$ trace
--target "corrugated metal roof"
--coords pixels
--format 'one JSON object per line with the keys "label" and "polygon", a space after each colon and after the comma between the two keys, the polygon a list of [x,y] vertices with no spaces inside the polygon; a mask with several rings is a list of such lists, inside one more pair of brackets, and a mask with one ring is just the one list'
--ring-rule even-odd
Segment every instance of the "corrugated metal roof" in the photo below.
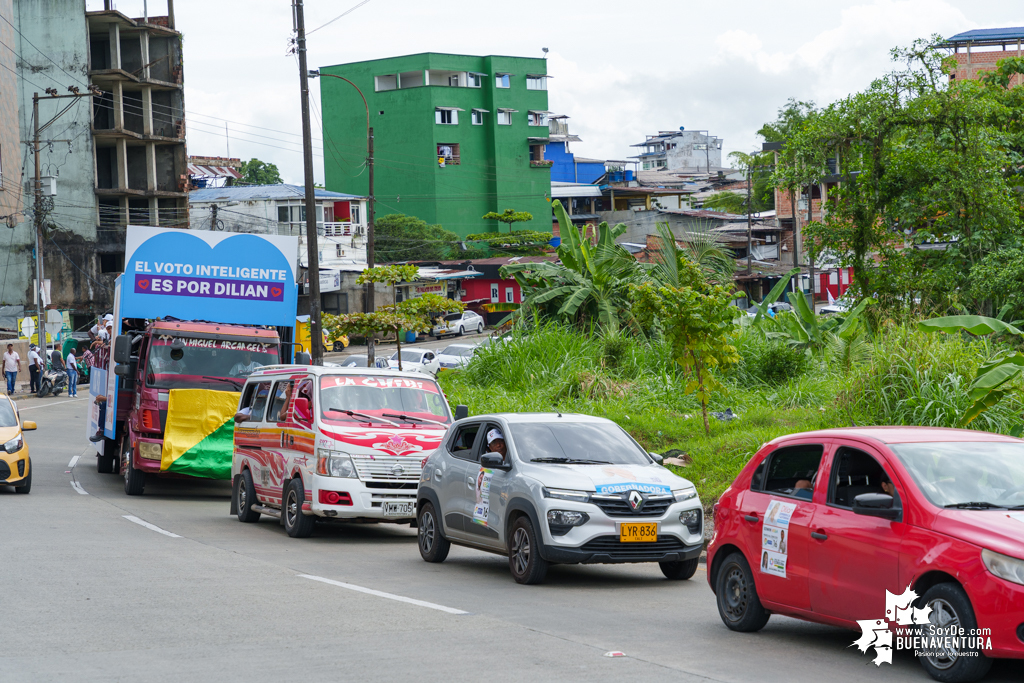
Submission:
{"label": "corrugated metal roof", "polygon": [[[306,195],[303,186],[283,184],[275,185],[255,185],[197,189],[189,192],[189,203],[195,203],[234,201],[279,200],[301,199]],[[314,194],[316,199],[333,199],[337,200],[354,199],[363,199],[363,197],[316,188]]]}
{"label": "corrugated metal roof", "polygon": [[1005,28],[975,29],[957,34],[947,39],[947,43],[961,43],[974,42],[1024,39],[1024,27],[1008,27]]}

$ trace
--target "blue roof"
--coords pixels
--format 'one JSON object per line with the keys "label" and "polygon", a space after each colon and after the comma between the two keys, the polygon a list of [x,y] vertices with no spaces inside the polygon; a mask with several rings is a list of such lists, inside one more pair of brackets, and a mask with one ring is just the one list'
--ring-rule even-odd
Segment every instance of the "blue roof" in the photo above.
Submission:
{"label": "blue roof", "polygon": [[976,29],[960,33],[947,39],[946,43],[957,43],[1010,40],[1024,39],[1024,27],[1009,27],[1004,28]]}
{"label": "blue roof", "polygon": [[[196,189],[189,193],[189,203],[230,201],[277,200],[302,199],[305,195],[304,186],[281,184],[274,185],[254,185]],[[336,200],[355,199],[363,199],[363,197],[316,188],[314,193],[315,199],[332,199]]]}

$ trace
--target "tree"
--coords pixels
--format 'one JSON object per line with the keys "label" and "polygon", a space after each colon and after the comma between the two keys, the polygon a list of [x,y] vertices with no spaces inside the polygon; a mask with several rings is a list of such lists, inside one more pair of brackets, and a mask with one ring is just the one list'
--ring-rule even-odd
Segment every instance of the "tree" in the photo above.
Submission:
{"label": "tree", "polygon": [[497,232],[471,234],[466,236],[466,242],[483,244],[492,249],[499,249],[503,252],[522,255],[535,255],[543,253],[543,248],[548,245],[552,237],[551,233],[547,233],[530,230],[521,230],[507,233]]}
{"label": "tree", "polygon": [[402,214],[390,214],[376,219],[374,229],[374,244],[376,261],[385,262],[407,261],[411,259],[422,260],[441,260],[456,257],[455,250],[460,238],[453,232],[446,230],[441,225],[431,225],[419,218]]}
{"label": "tree", "polygon": [[654,266],[652,274],[661,284],[674,287],[692,286],[699,280],[730,287],[735,273],[735,261],[729,253],[706,228],[702,227],[688,233],[681,247],[677,244],[677,240],[667,223],[657,223],[657,229],[660,237],[658,249],[654,256]]}
{"label": "tree", "polygon": [[585,325],[595,321],[610,332],[619,328],[624,313],[628,313],[628,284],[642,273],[635,259],[620,246],[614,243],[614,239],[626,231],[626,226],[621,224],[609,229],[607,222],[598,225],[596,246],[580,236],[578,229],[571,222],[560,202],[556,200],[551,203],[560,226],[561,243],[558,249],[559,262],[514,263],[503,266],[500,271],[502,278],[513,276],[519,283],[525,295],[520,311],[537,310],[548,312],[563,321]]}
{"label": "tree", "polygon": [[732,191],[717,192],[706,198],[703,202],[703,208],[733,214],[746,213],[746,196]]}
{"label": "tree", "polygon": [[673,359],[692,377],[683,390],[688,394],[695,394],[701,405],[705,433],[709,436],[708,405],[713,392],[725,392],[726,388],[715,376],[715,371],[725,369],[739,362],[740,357],[735,347],[730,343],[736,329],[735,317],[741,313],[731,302],[733,295],[723,287],[706,285],[669,287],[646,283],[630,287],[630,296],[638,321],[648,327],[660,327],[670,346]]}
{"label": "tree", "polygon": [[495,220],[507,224],[511,234],[513,224],[518,222],[533,221],[533,215],[528,212],[521,212],[510,209],[506,209],[503,213],[489,212],[482,217],[483,220]]}
{"label": "tree", "polygon": [[240,183],[250,185],[260,185],[279,184],[283,183],[278,168],[275,164],[264,162],[255,158],[253,158],[246,162],[243,161],[239,169],[243,177],[239,180]]}

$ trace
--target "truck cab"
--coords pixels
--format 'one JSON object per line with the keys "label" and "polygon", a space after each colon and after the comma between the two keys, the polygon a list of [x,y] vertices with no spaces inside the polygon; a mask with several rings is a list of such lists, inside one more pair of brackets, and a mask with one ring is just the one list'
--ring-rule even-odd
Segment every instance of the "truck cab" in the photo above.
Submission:
{"label": "truck cab", "polygon": [[[143,330],[128,330],[114,341],[115,372],[118,376],[116,429],[112,454],[100,457],[117,458],[116,469],[124,476],[126,494],[141,495],[148,476],[230,478],[231,446],[222,447],[219,460],[216,453],[223,439],[215,440],[222,425],[229,425],[247,376],[260,367],[280,363],[280,341],[276,329],[176,320],[158,320],[148,323]],[[202,444],[202,456],[189,455]]]}

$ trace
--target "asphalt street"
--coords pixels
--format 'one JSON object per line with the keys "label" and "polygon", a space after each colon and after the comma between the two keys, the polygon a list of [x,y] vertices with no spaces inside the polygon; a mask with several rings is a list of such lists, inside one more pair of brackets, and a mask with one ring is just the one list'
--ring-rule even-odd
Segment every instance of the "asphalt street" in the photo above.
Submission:
{"label": "asphalt street", "polygon": [[[40,429],[27,435],[35,470],[32,493],[26,496],[0,486],[0,569],[3,617],[0,621],[0,681],[155,681],[516,680],[641,680],[759,682],[929,681],[912,657],[897,652],[894,664],[877,667],[851,644],[859,634],[775,616],[759,634],[733,634],[722,625],[702,570],[686,582],[665,581],[656,565],[555,566],[542,586],[519,586],[512,581],[504,558],[455,547],[445,564],[428,565],[419,558],[413,529],[391,525],[322,525],[310,539],[290,539],[276,520],[265,517],[259,524],[242,524],[229,514],[230,485],[226,482],[149,481],[144,497],[125,497],[120,476],[98,473],[85,435],[85,400],[62,397],[18,401],[26,419],[36,420]],[[988,681],[1016,681],[1024,678],[1024,663],[997,662]]]}
{"label": "asphalt street", "polygon": [[[403,343],[402,348],[425,348],[435,350],[440,350],[451,344],[477,344],[493,334],[491,330],[485,330],[483,334],[468,333],[462,336],[446,336],[441,339],[429,338],[425,341],[411,344]],[[347,348],[342,352],[329,352],[324,355],[325,361],[339,362],[350,355],[357,354],[365,355],[367,350],[366,345],[355,345]],[[387,358],[394,354],[397,346],[393,343],[378,344],[376,350],[376,356]]]}

